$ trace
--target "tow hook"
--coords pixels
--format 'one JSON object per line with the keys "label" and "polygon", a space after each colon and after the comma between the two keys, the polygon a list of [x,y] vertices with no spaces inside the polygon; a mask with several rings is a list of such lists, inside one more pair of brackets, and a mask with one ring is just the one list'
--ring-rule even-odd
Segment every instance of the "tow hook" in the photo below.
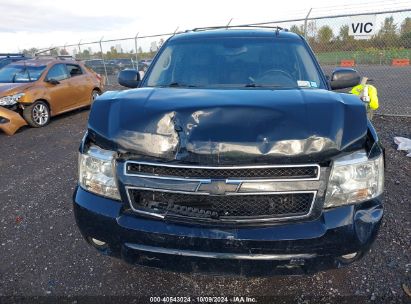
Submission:
{"label": "tow hook", "polygon": [[305,265],[305,259],[299,258],[294,258],[290,259],[290,260],[289,264],[286,264],[285,267],[289,269],[297,268]]}

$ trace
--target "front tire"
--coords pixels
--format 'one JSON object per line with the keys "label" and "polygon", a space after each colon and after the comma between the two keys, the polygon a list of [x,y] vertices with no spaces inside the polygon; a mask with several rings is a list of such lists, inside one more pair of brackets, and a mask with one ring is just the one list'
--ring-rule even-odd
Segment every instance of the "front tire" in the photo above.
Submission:
{"label": "front tire", "polygon": [[50,120],[50,110],[48,106],[45,102],[41,101],[37,101],[31,105],[27,107],[23,110],[23,116],[24,118],[31,127],[33,127],[37,128],[42,127],[48,124]]}
{"label": "front tire", "polygon": [[97,97],[98,97],[102,94],[101,93],[100,91],[95,89],[94,91],[93,89],[91,96],[91,100],[90,104],[94,104],[93,103]]}

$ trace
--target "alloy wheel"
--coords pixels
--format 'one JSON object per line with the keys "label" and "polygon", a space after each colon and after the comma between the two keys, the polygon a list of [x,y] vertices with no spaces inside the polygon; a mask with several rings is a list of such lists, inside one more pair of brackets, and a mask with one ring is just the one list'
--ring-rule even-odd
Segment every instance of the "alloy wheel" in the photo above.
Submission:
{"label": "alloy wheel", "polygon": [[46,106],[42,104],[38,104],[34,106],[33,111],[33,119],[39,126],[43,126],[44,125],[48,122],[49,116],[48,110]]}

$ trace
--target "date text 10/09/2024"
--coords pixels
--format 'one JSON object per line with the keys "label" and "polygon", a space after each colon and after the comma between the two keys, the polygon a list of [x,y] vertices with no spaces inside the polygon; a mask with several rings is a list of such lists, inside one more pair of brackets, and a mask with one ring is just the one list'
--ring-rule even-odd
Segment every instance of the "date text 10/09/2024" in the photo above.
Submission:
{"label": "date text 10/09/2024", "polygon": [[205,297],[199,296],[201,297],[150,297],[150,303],[258,303],[257,299],[253,297],[249,297],[237,296],[228,297],[220,296],[222,297],[204,296]]}

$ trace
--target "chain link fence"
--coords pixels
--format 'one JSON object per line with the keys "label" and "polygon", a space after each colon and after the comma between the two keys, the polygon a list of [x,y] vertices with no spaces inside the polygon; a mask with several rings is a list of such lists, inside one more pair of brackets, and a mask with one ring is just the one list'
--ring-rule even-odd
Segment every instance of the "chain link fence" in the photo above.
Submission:
{"label": "chain link fence", "polygon": [[[307,24],[306,37],[324,71],[328,76],[336,66],[351,66],[358,71],[360,75],[370,78],[369,83],[378,88],[380,107],[377,111],[378,114],[411,116],[411,10],[388,13],[375,14],[377,28],[375,34],[368,39],[357,40],[353,36],[349,36],[349,27],[353,16],[339,16],[327,18],[308,20]],[[298,30],[295,26],[291,25],[291,29]]]}
{"label": "chain link fence", "polygon": [[[358,70],[361,75],[370,78],[369,83],[377,87],[379,95],[380,107],[376,114],[402,116],[411,116],[411,9],[404,9],[395,11],[371,12],[329,16],[310,17],[311,10],[304,18],[289,20],[280,20],[261,23],[247,24],[258,26],[268,26],[274,25],[286,28],[305,37],[312,48],[326,75],[330,75],[335,68],[341,66],[351,67]],[[117,81],[118,72],[126,68],[134,68],[144,73],[161,45],[171,36],[180,32],[176,31],[165,34],[145,35],[137,34],[133,37],[107,40],[102,39],[92,42],[81,42],[74,44],[56,47],[50,50],[51,54],[70,55],[83,62],[88,66],[106,77],[106,82],[110,88],[119,88]],[[375,18],[375,32],[367,39],[357,39],[350,35],[350,28],[353,18],[360,16],[371,17]]]}

